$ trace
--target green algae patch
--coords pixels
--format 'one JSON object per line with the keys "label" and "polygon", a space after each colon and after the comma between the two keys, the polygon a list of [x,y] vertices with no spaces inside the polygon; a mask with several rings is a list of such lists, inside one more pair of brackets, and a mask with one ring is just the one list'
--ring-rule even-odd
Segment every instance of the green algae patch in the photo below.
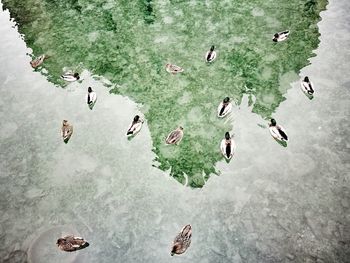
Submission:
{"label": "green algae patch", "polygon": [[[240,104],[243,95],[247,94],[253,107],[253,111],[265,118],[269,118],[284,99],[283,95],[287,88],[280,88],[281,79],[285,74],[294,75],[308,63],[319,43],[317,23],[320,19],[319,14],[327,4],[326,0],[263,1],[259,0],[245,1],[241,0],[231,1],[184,1],[178,0],[164,1],[156,0],[120,1],[106,0],[30,0],[24,1],[2,0],[4,8],[9,9],[12,17],[16,20],[28,46],[33,49],[35,55],[46,54],[51,57],[43,64],[47,71],[49,80],[64,87],[59,77],[64,68],[80,71],[86,69],[111,81],[116,87],[110,92],[130,97],[136,102],[142,104],[151,133],[158,167],[167,172],[179,182],[195,188],[202,187],[212,174],[219,174],[214,165],[223,158],[218,148],[225,132],[234,129],[230,123],[216,117],[217,106],[224,97],[229,96],[234,103]],[[179,126],[184,127],[184,137],[179,145],[165,145],[166,135]],[[276,44],[271,40],[274,33],[290,29],[290,39]],[[165,71],[165,63],[172,63],[184,68],[184,72],[173,76]],[[211,65],[205,62],[205,52],[214,44],[217,52],[217,58]]]}

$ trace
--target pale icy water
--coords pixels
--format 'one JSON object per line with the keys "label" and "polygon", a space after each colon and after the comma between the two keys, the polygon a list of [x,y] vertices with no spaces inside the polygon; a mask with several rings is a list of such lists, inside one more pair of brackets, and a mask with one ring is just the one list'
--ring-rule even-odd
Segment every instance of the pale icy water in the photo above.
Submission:
{"label": "pale icy water", "polygon": [[[311,101],[301,92],[298,82],[292,83],[285,100],[273,115],[287,130],[290,140],[287,148],[283,148],[272,139],[267,129],[257,125],[266,123],[247,106],[248,99],[244,98],[241,106],[234,111],[233,125],[237,147],[236,157],[231,163],[219,162],[220,176],[213,176],[202,189],[192,189],[181,185],[163,172],[152,167],[154,157],[150,133],[145,124],[139,136],[128,142],[125,132],[132,118],[138,112],[138,106],[125,97],[109,94],[107,88],[84,72],[82,84],[72,83],[64,90],[48,82],[43,75],[32,70],[29,64],[28,50],[6,12],[0,11],[0,115],[1,119],[0,142],[0,194],[1,220],[0,233],[0,262],[44,262],[306,262],[350,262],[350,200],[349,170],[350,144],[348,139],[349,125],[350,78],[348,73],[350,57],[350,2],[346,0],[334,0],[329,3],[320,23],[321,43],[310,65],[301,71],[301,76],[309,75],[315,84],[315,98]],[[170,258],[171,241],[182,226],[189,223],[193,226],[193,243],[185,255]],[[90,247],[76,253],[64,253],[55,246],[56,238],[67,233],[79,234],[90,242]],[[75,130],[69,144],[63,144],[60,135],[61,119],[67,119],[73,123]],[[89,110],[85,102],[86,89],[91,84],[98,93],[98,101],[93,111]],[[287,89],[295,76],[283,76],[280,89]]]}

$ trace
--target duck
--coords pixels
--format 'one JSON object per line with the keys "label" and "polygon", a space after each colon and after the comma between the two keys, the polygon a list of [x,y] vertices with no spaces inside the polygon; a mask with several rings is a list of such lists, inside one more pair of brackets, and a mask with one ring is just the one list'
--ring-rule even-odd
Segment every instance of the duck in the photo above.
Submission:
{"label": "duck", "polygon": [[44,54],[36,58],[31,61],[30,64],[33,67],[31,68],[36,68],[40,66],[44,61],[44,60],[48,58],[49,57]]}
{"label": "duck", "polygon": [[288,137],[284,129],[281,125],[277,125],[277,123],[275,119],[271,119],[269,126],[270,133],[272,137],[278,141],[282,142],[286,142],[288,141]]}
{"label": "duck", "polygon": [[80,237],[76,237],[72,235],[69,235],[58,239],[56,243],[57,245],[62,251],[71,252],[78,250],[83,249],[89,246],[89,243],[82,238]]}
{"label": "duck", "polygon": [[164,67],[166,67],[166,71],[170,73],[175,74],[180,73],[184,71],[184,69],[180,67],[173,64],[169,64],[169,63]]}
{"label": "duck", "polygon": [[61,76],[62,79],[66,81],[71,82],[76,81],[80,79],[80,77],[78,73],[74,73],[74,74],[70,72],[68,72],[62,75]]}
{"label": "duck", "polygon": [[93,91],[91,87],[88,87],[88,94],[86,96],[86,100],[88,105],[90,109],[91,110],[92,110],[96,102],[97,98],[96,92]]}
{"label": "duck", "polygon": [[131,136],[135,135],[141,130],[143,122],[144,122],[140,117],[139,115],[136,115],[133,120],[127,131],[127,136]]}
{"label": "duck", "polygon": [[178,144],[182,139],[184,134],[183,129],[183,127],[179,126],[181,127],[179,127],[175,130],[170,133],[167,137],[166,140],[166,144]]}
{"label": "duck", "polygon": [[214,51],[215,47],[216,46],[211,46],[210,50],[207,52],[205,56],[206,62],[213,62],[216,58],[216,51]]}
{"label": "duck", "polygon": [[228,115],[232,110],[232,104],[229,97],[227,97],[219,104],[217,112],[218,112],[218,117],[221,118],[222,118]]}
{"label": "duck", "polygon": [[65,143],[69,143],[68,142],[73,132],[73,126],[69,124],[67,120],[63,120],[62,127],[61,129],[62,133],[63,140]]}
{"label": "duck", "polygon": [[286,31],[275,33],[273,38],[271,39],[275,42],[280,42],[286,40],[288,37],[290,32],[291,31],[287,30]]}
{"label": "duck", "polygon": [[301,87],[304,92],[311,96],[313,96],[314,93],[313,84],[309,79],[307,76],[301,81]]}
{"label": "duck", "polygon": [[229,132],[226,132],[225,134],[225,138],[221,141],[220,148],[223,155],[226,159],[226,160],[230,160],[233,156],[234,152],[234,142]]}
{"label": "duck", "polygon": [[171,256],[177,254],[177,255],[185,253],[186,251],[189,247],[191,243],[192,232],[192,228],[190,224],[188,224],[182,228],[179,234],[174,239],[171,251]]}

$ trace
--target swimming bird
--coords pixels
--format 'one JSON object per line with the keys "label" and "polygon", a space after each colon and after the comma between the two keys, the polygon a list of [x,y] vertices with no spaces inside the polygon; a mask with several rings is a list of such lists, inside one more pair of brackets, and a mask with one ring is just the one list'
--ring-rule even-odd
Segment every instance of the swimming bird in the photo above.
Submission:
{"label": "swimming bird", "polygon": [[48,58],[49,57],[44,54],[40,56],[30,62],[30,65],[34,68],[35,68],[41,65],[44,61],[44,60]]}
{"label": "swimming bird", "polygon": [[167,137],[166,140],[166,144],[175,144],[179,143],[182,139],[184,134],[183,132],[183,128],[181,126],[179,127],[175,130],[170,133]]}
{"label": "swimming bird", "polygon": [[281,125],[277,125],[276,121],[275,119],[271,119],[271,123],[269,124],[269,128],[271,136],[277,140],[282,142],[284,141],[288,141],[288,137],[284,129]]}
{"label": "swimming bird", "polygon": [[221,141],[220,148],[223,155],[227,160],[229,160],[233,157],[234,151],[234,142],[232,138],[229,133],[230,132],[226,132],[225,134],[225,138]]}
{"label": "swimming bird", "polygon": [[133,120],[127,131],[127,136],[131,136],[136,134],[140,131],[142,127],[143,121],[140,117],[139,115],[136,115]]}
{"label": "swimming bird", "polygon": [[61,131],[62,133],[63,140],[66,144],[68,142],[73,132],[73,126],[69,124],[67,120],[63,120]]}
{"label": "swimming bird", "polygon": [[90,86],[89,88],[88,86],[88,94],[86,96],[86,100],[88,105],[91,110],[92,110],[94,106],[97,99],[96,91],[95,93]]}
{"label": "swimming bird", "polygon": [[207,52],[205,57],[207,62],[211,62],[215,60],[216,56],[216,52],[214,50],[215,47],[213,46],[211,46],[210,50]]}
{"label": "swimming bird", "polygon": [[279,42],[283,41],[287,39],[289,35],[289,31],[287,29],[286,31],[275,33],[273,38],[271,39],[275,42]]}
{"label": "swimming bird", "polygon": [[58,239],[56,244],[62,251],[71,252],[85,248],[89,246],[89,243],[84,240],[84,239],[80,237],[76,237],[72,235],[69,235]]}
{"label": "swimming bird", "polygon": [[68,72],[62,75],[61,76],[62,79],[66,81],[71,82],[76,81],[80,79],[80,77],[78,73],[74,73],[74,74],[70,72]]}
{"label": "swimming bird", "polygon": [[165,67],[166,67],[166,71],[173,74],[179,73],[184,71],[184,69],[178,66],[171,64],[167,63]]}
{"label": "swimming bird", "polygon": [[219,104],[218,109],[218,117],[221,118],[222,118],[229,114],[232,110],[232,105],[230,101],[230,99],[231,98],[227,97]]}
{"label": "swimming bird", "polygon": [[173,242],[173,244],[171,252],[171,256],[173,256],[175,254],[180,255],[178,254],[183,254],[187,250],[191,243],[192,232],[192,228],[191,225],[187,225],[183,227],[181,231],[175,238]]}
{"label": "swimming bird", "polygon": [[301,86],[304,92],[308,93],[310,96],[314,94],[313,84],[309,79],[307,76],[302,80],[301,85]]}

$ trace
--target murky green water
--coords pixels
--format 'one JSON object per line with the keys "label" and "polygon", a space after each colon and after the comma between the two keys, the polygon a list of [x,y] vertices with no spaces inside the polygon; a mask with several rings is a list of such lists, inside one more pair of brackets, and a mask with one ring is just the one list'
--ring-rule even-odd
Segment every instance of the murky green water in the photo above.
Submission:
{"label": "murky green water", "polygon": [[[219,102],[225,97],[229,95],[238,107],[244,94],[249,95],[249,103],[253,105],[252,111],[264,118],[270,117],[282,101],[291,81],[296,81],[299,70],[308,64],[308,59],[313,56],[313,50],[317,48],[319,35],[317,25],[319,18],[319,12],[325,8],[327,0],[264,1],[260,0],[248,1],[145,1],[31,0],[23,1],[3,0],[4,7],[11,9],[11,15],[17,22],[27,44],[36,56],[44,53],[52,57],[45,62],[49,80],[59,85],[65,85],[58,78],[66,68],[81,72],[85,68],[96,75],[105,77],[113,83],[110,92],[125,95],[140,104],[149,126],[156,156],[155,163],[161,169],[167,171],[179,182],[185,183],[187,175],[190,187],[202,187],[211,174],[220,172],[214,166],[222,157],[219,151],[219,144],[225,132],[236,128],[234,123],[216,118],[216,110]],[[165,146],[164,141],[168,133],[180,125],[184,127],[185,136],[180,145],[175,147]],[[288,29],[292,32],[289,40],[277,44],[271,41],[273,33]],[[204,56],[211,45],[215,45],[219,57],[210,65],[205,63]],[[164,67],[166,63],[173,63],[184,68],[184,73],[174,76],[166,72]]]}

